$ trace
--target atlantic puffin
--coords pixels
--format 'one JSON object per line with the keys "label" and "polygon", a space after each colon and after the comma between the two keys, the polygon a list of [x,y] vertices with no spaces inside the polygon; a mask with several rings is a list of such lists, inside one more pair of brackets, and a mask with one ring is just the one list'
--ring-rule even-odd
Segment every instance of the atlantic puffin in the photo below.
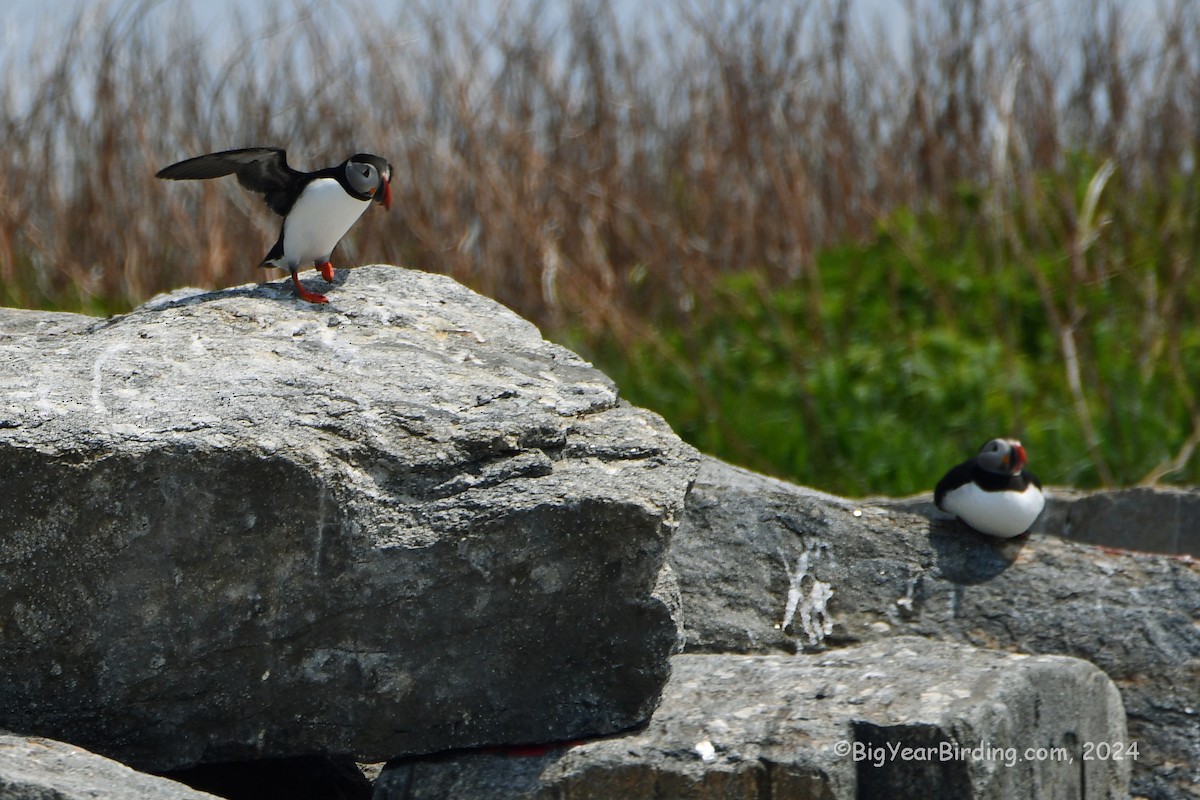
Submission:
{"label": "atlantic puffin", "polygon": [[299,297],[311,303],[327,303],[327,297],[305,290],[298,277],[298,270],[311,264],[317,267],[326,281],[332,282],[334,273],[330,258],[333,249],[373,200],[390,209],[392,166],[384,159],[375,155],[360,153],[335,166],[312,172],[302,172],[287,166],[285,149],[255,147],[213,153],[188,159],[164,168],[157,173],[156,178],[171,180],[211,179],[235,174],[242,187],[265,195],[266,206],[284,218],[279,238],[259,266],[275,266],[289,270]]}
{"label": "atlantic puffin", "polygon": [[984,534],[1002,538],[1012,538],[1027,532],[1043,509],[1045,501],[1040,482],[1035,475],[1025,468],[1027,456],[1022,444],[1015,439],[997,438],[989,441],[982,446],[977,456],[955,466],[936,484],[934,497],[937,508],[955,515],[972,528]]}

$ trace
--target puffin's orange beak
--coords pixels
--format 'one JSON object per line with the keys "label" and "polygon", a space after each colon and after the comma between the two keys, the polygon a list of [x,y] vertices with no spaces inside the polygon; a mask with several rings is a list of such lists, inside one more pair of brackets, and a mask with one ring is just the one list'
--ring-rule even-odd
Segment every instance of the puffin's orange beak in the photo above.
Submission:
{"label": "puffin's orange beak", "polygon": [[1015,475],[1023,469],[1027,462],[1027,456],[1024,447],[1018,443],[1013,446],[1012,457],[1011,470]]}
{"label": "puffin's orange beak", "polygon": [[376,200],[382,204],[385,208],[390,210],[391,198],[390,179],[384,179],[383,184],[383,192],[381,197],[377,191],[376,195]]}

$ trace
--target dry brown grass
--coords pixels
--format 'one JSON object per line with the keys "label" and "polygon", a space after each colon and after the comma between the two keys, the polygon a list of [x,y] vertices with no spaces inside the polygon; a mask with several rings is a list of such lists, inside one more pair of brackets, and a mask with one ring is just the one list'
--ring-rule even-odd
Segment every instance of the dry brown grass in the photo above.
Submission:
{"label": "dry brown grass", "polygon": [[360,148],[388,155],[397,167],[398,215],[368,214],[341,260],[395,261],[450,273],[544,324],[635,325],[651,310],[692,303],[713,276],[727,270],[763,269],[777,282],[806,281],[820,297],[811,254],[828,243],[872,234],[895,207],[953,206],[961,185],[999,185],[1020,200],[1041,171],[1059,168],[1073,149],[1112,156],[1119,190],[1172,173],[1194,154],[1200,105],[1200,9],[1180,0],[1169,7],[1166,35],[1130,42],[1118,9],[1050,18],[1058,33],[1016,0],[944,6],[914,15],[907,56],[881,45],[886,36],[854,23],[850,4],[745,4],[678,0],[654,27],[616,18],[606,3],[521,4],[490,18],[473,5],[428,1],[407,6],[397,24],[364,7],[346,15],[343,3],[280,5],[269,23],[223,54],[197,32],[202,27],[155,3],[110,4],[77,20],[38,70],[9,63],[0,99],[5,164],[0,172],[0,274],[8,303],[121,307],[182,284],[220,286],[245,281],[275,234],[277,221],[230,182],[184,187],[155,183],[155,168],[198,152],[260,143],[287,146],[298,166],[322,166]]}

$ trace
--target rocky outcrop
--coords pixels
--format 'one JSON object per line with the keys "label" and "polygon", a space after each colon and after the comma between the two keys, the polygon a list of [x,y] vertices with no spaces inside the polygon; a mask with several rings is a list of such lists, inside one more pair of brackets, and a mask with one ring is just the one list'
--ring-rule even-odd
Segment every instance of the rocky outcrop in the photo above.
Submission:
{"label": "rocky outcrop", "polygon": [[[525,751],[458,754],[393,762],[377,783],[376,800],[429,797],[776,796],[849,797],[1120,797],[1187,798],[1200,778],[1200,719],[1195,700],[1200,694],[1200,567],[1187,557],[1111,552],[1041,533],[1013,542],[978,535],[935,509],[926,499],[854,501],[823,494],[705,459],[668,557],[681,591],[687,655],[679,657],[662,706],[644,731],[527,756]],[[1112,502],[1102,492],[1056,497],[1039,529],[1058,528],[1088,508],[1120,504],[1126,530],[1137,520],[1153,531],[1164,505],[1158,501],[1139,512],[1124,495]],[[985,740],[1018,748],[971,752],[949,763],[888,760],[892,748],[973,750]],[[1006,755],[1033,747],[1066,747],[1068,760],[1011,759]],[[882,756],[878,761],[835,758],[838,741]],[[1179,491],[1163,521],[1172,526],[1192,499]],[[955,715],[937,717],[934,696],[955,698]],[[1129,716],[1127,728],[1110,678],[1118,688]]]}
{"label": "rocky outcrop", "polygon": [[404,753],[598,735],[644,723],[657,703],[677,637],[660,569],[698,459],[659,418],[621,402],[611,381],[570,352],[544,341],[532,325],[445,277],[385,267],[341,271],[327,307],[300,303],[283,284],[168,296],[105,322],[74,315],[0,309],[0,726],[74,742],[145,769],[168,770],[209,762],[325,753],[380,761]]}
{"label": "rocky outcrop", "polygon": [[506,799],[653,798],[915,798],[958,800],[1042,797],[1126,798],[1130,760],[1098,757],[1086,742],[1126,740],[1120,697],[1108,678],[1089,662],[1065,657],[1012,655],[907,637],[811,656],[678,655],[661,707],[644,731],[531,754],[504,752],[473,753],[446,759],[409,760],[388,765],[376,784],[375,800]]}
{"label": "rocky outcrop", "polygon": [[[1118,797],[1125,789],[1154,798],[1186,797],[1200,777],[1200,568],[1192,559],[1106,551],[1044,534],[1003,542],[974,534],[921,500],[848,501],[699,458],[657,416],[625,405],[608,379],[504,309],[443,277],[380,266],[340,273],[328,307],[304,305],[280,284],[168,296],[105,322],[74,315],[0,310],[0,727],[74,742],[142,768],[176,773],[238,797],[317,786],[296,764],[351,798],[366,791],[347,759],[394,760],[375,787],[377,798],[501,796],[498,787],[525,787],[527,796],[751,796]],[[1191,552],[1195,492],[1133,491],[1053,496],[1038,530],[1139,549]],[[1027,748],[1064,748],[1070,760],[1024,757]],[[939,755],[938,761],[895,757],[902,749]],[[651,718],[680,643],[663,704]],[[75,796],[52,783],[40,797]],[[24,744],[8,754],[37,759]]]}
{"label": "rocky outcrop", "polygon": [[124,765],[74,746],[42,738],[0,733],[0,796],[6,800],[215,800],[217,796],[194,790],[178,782],[136,772]]}
{"label": "rocky outcrop", "polygon": [[702,653],[758,653],[820,651],[904,634],[1017,652],[1076,656],[1097,664],[1119,687],[1128,717],[1128,742],[1138,748],[1132,779],[1133,793],[1158,798],[1189,797],[1200,776],[1200,565],[1189,559],[1107,551],[1036,533],[1025,539],[1002,541],[977,534],[925,504],[850,501],[791,485],[706,458],[669,556],[682,593],[687,650]]}

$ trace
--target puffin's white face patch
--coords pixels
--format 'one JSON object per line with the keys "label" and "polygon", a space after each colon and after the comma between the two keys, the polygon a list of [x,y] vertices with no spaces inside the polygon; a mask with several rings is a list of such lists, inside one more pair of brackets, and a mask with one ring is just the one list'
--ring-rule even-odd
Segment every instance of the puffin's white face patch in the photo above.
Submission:
{"label": "puffin's white face patch", "polygon": [[337,244],[370,204],[369,200],[364,201],[351,197],[338,182],[331,178],[321,178],[310,183],[304,190],[287,216],[284,225],[283,241],[284,257],[275,263],[286,268],[307,266],[327,260]]}
{"label": "puffin's white face patch", "polygon": [[977,531],[996,537],[1009,538],[1020,535],[1029,529],[1043,509],[1045,502],[1043,493],[1031,483],[1024,492],[1006,491],[987,492],[979,488],[973,481],[946,493],[943,502],[944,510],[957,516]]}

